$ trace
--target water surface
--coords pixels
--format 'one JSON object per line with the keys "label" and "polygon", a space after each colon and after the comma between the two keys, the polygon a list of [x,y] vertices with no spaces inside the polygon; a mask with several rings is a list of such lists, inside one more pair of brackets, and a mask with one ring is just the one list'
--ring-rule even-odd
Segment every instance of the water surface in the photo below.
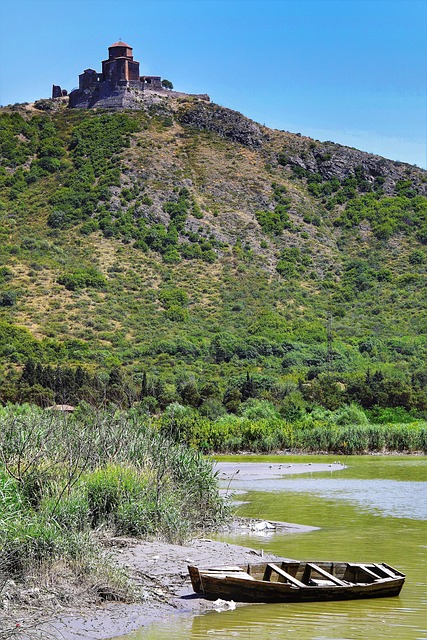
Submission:
{"label": "water surface", "polygon": [[[230,490],[247,491],[243,498],[246,502],[238,507],[238,515],[318,526],[319,530],[293,535],[245,535],[221,536],[223,540],[256,548],[287,557],[309,560],[334,560],[376,562],[386,562],[408,575],[400,597],[342,602],[323,603],[251,605],[220,613],[212,612],[191,618],[175,617],[145,628],[126,636],[127,640],[199,640],[211,638],[253,640],[263,640],[293,636],[299,640],[379,640],[385,637],[395,640],[426,640],[427,582],[426,558],[427,540],[427,457],[359,456],[340,460],[348,466],[340,471],[295,475],[256,481],[256,492],[252,483],[234,478]],[[298,457],[245,457],[239,459],[245,462],[267,460],[275,463],[326,462],[328,458],[316,456]],[[237,461],[237,457],[219,459]],[[332,465],[337,458],[330,458]]]}

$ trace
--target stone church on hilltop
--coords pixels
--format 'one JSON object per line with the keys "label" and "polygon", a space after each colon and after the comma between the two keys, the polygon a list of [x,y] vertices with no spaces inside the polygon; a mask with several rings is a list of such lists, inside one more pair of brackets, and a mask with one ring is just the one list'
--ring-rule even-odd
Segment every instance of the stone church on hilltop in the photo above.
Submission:
{"label": "stone church on hilltop", "polygon": [[[69,93],[69,108],[97,108],[120,109],[127,108],[136,109],[141,108],[141,103],[147,91],[164,94],[171,93],[172,85],[168,80],[162,80],[160,76],[140,76],[139,62],[133,59],[133,48],[121,40],[108,47],[109,54],[108,59],[102,61],[102,72],[98,73],[93,69],[89,68],[79,75],[79,87]],[[67,95],[67,92],[57,85],[53,85],[52,94],[53,99]],[[210,100],[208,96],[202,95],[198,97]]]}

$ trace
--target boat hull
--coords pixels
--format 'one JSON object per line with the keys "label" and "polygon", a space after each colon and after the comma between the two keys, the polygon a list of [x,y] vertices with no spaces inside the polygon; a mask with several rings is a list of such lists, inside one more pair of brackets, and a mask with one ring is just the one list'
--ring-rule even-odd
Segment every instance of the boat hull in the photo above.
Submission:
{"label": "boat hull", "polygon": [[[342,576],[350,577],[343,567],[344,563],[339,563],[339,570],[332,573],[331,567],[336,567],[338,563],[311,563],[308,572],[306,563],[300,563],[299,569],[295,570],[296,563],[292,563],[292,574],[288,573],[289,565],[283,562],[280,567],[266,563],[241,567],[234,567],[229,571],[225,568],[199,569],[193,566],[188,567],[194,591],[209,599],[221,598],[238,602],[268,602],[272,603],[289,602],[327,601],[385,597],[394,597],[400,594],[406,576],[386,565],[357,565],[358,573],[354,570],[354,576],[363,576],[367,581],[350,582]],[[331,580],[313,580],[309,574],[322,578],[326,577],[326,570]],[[375,578],[369,567],[379,567],[374,571],[379,575]],[[274,570],[270,570],[271,565],[280,573],[276,574]],[[279,580],[270,580],[272,575]],[[327,569],[322,568],[321,564],[326,564]],[[307,584],[302,583],[302,579],[306,580]],[[337,584],[331,584],[333,579]]]}

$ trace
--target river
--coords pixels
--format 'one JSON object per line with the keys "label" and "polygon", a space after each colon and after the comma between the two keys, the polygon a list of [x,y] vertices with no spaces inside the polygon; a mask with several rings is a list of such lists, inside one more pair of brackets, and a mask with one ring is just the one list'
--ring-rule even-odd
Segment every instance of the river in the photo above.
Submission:
{"label": "river", "polygon": [[265,550],[281,556],[310,560],[334,560],[374,562],[386,562],[406,574],[406,582],[399,597],[325,603],[250,605],[219,613],[214,611],[193,618],[177,617],[144,628],[127,636],[126,640],[196,640],[213,639],[270,640],[291,635],[299,640],[381,640],[386,637],[391,640],[427,640],[426,614],[427,610],[427,456],[354,456],[339,460],[347,466],[334,471],[337,457],[311,456],[299,457],[234,456],[217,458],[223,461],[257,462],[268,461],[273,465],[280,464],[330,462],[332,466],[329,472],[289,475],[256,481],[256,485],[236,475],[230,487],[242,502],[237,515],[316,526],[318,530],[291,535],[273,533],[269,534],[221,536],[221,540]]}

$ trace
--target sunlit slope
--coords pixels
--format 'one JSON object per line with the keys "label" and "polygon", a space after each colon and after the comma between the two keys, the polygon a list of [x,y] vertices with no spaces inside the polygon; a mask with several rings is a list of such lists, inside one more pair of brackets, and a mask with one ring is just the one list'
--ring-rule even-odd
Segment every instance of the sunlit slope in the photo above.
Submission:
{"label": "sunlit slope", "polygon": [[116,113],[70,110],[56,104],[54,110],[36,110],[32,105],[3,109],[0,114],[0,257],[0,350],[3,374],[17,370],[30,358],[46,364],[81,364],[93,371],[123,365],[130,371],[147,369],[174,382],[189,373],[222,383],[231,376],[250,371],[282,381],[325,371],[353,377],[373,368],[402,377],[426,365],[427,173],[420,169],[330,143],[324,143],[286,132],[269,130],[228,109],[196,99],[164,98],[141,105],[141,111]]}

